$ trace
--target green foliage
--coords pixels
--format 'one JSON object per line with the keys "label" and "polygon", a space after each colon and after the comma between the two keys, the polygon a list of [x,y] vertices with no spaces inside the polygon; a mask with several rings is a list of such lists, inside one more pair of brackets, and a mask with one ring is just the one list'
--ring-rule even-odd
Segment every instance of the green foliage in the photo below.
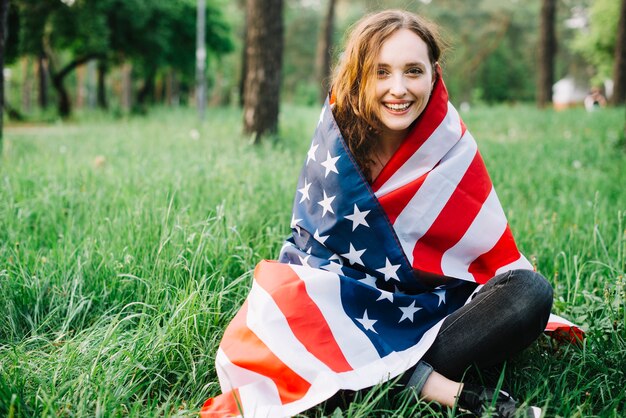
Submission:
{"label": "green foliage", "polygon": [[313,104],[319,101],[319,90],[317,83],[315,66],[317,42],[322,16],[319,9],[309,9],[307,13],[302,13],[302,7],[296,4],[287,4],[285,16],[285,57],[289,57],[283,63],[283,74],[284,80],[282,86],[285,99],[294,101],[301,104]]}
{"label": "green foliage", "polygon": [[[275,258],[289,229],[290,212],[297,179],[320,109],[283,106],[281,140],[251,148],[239,131],[241,113],[235,109],[212,108],[204,125],[197,126],[194,111],[156,109],[150,117],[114,120],[104,114],[86,114],[81,122],[8,128],[0,174],[0,325],[0,415],[20,417],[43,416],[188,416],[196,413],[205,399],[219,393],[213,361],[223,330],[244,300],[250,285],[250,273],[259,259]],[[622,181],[626,154],[616,148],[622,134],[623,108],[587,113],[580,109],[559,113],[522,106],[478,108],[462,115],[478,143],[520,248],[555,287],[554,311],[586,327],[588,336],[582,349],[543,338],[506,367],[505,385],[518,399],[545,407],[547,416],[623,416],[626,412],[626,395],[623,390],[626,350],[625,272],[626,268],[626,201]],[[394,398],[388,383],[360,396],[343,411],[326,412],[336,417],[409,416],[452,417],[459,413],[421,402],[409,393]],[[497,383],[500,370],[486,371],[480,378]],[[324,416],[321,406],[307,412],[307,416]]]}
{"label": "green foliage", "polygon": [[[25,55],[38,55],[45,51],[57,64],[57,72],[65,65],[85,56],[94,56],[114,64],[129,61],[134,64],[135,77],[153,79],[158,70],[175,69],[184,81],[194,80],[196,33],[196,2],[191,0],[176,1],[124,0],[77,0],[70,7],[58,0],[14,0],[16,14],[11,36],[17,38],[19,47],[16,54]],[[219,56],[233,50],[230,28],[222,12],[224,5],[222,0],[207,1],[206,37],[209,56]],[[64,60],[60,57],[69,57]]]}
{"label": "green foliage", "polygon": [[533,79],[528,76],[528,68],[525,62],[518,59],[514,45],[515,41],[511,38],[507,38],[497,47],[495,51],[488,56],[477,71],[476,80],[476,84],[482,87],[480,99],[488,103],[525,101],[532,101],[534,92]]}
{"label": "green foliage", "polygon": [[601,85],[605,79],[612,79],[613,73],[614,54],[617,36],[617,29],[619,14],[620,2],[613,0],[595,0],[590,7],[590,26],[586,32],[580,33],[573,43],[574,49],[580,52],[595,68],[595,75],[593,80],[595,84]]}

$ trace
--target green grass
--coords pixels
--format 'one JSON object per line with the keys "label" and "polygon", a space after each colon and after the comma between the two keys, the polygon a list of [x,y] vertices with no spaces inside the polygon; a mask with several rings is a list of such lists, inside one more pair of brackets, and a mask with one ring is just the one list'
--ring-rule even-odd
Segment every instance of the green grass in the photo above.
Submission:
{"label": "green grass", "polygon": [[[254,148],[240,132],[241,114],[235,109],[211,109],[206,122],[198,127],[192,110],[157,109],[149,117],[113,120],[103,115],[86,115],[74,123],[7,128],[0,169],[0,391],[0,416],[183,416],[196,414],[205,399],[220,393],[212,361],[223,330],[246,296],[253,266],[261,259],[275,257],[288,231],[295,184],[318,116],[318,109],[284,107],[280,140]],[[462,116],[476,138],[521,249],[555,286],[555,311],[586,327],[589,334],[582,348],[559,345],[545,338],[508,364],[504,373],[504,383],[519,399],[546,407],[548,416],[625,416],[626,332],[625,328],[626,210],[626,155],[618,146],[624,122],[623,109],[607,109],[590,115],[579,109],[558,113],[521,107],[477,108]],[[337,416],[451,416],[455,413],[418,401],[408,395],[392,399],[385,385],[361,397]],[[482,378],[497,381],[498,370]],[[307,414],[321,417],[321,407]],[[189,133],[198,128],[199,140]]]}

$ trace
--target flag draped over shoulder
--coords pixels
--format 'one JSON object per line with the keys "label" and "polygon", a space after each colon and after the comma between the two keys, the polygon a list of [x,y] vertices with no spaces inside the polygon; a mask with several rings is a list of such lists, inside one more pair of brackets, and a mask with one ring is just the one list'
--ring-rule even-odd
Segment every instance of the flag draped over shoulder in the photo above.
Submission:
{"label": "flag draped over shoulder", "polygon": [[[433,342],[445,317],[468,302],[469,296],[494,275],[513,269],[533,269],[525,257],[519,252],[475,141],[448,100],[447,92],[441,78],[437,81],[430,101],[411,132],[371,186],[363,177],[335,122],[329,102],[325,104],[298,182],[291,222],[293,233],[283,246],[278,262],[262,261],[256,268],[249,296],[225,332],[216,357],[216,368],[223,394],[208,400],[202,409],[201,417],[243,416],[250,417],[282,417],[296,414],[324,401],[341,389],[359,390],[396,377],[418,362]],[[420,279],[423,275],[442,279],[435,286]],[[554,329],[561,327],[560,317],[552,316],[549,322]]]}

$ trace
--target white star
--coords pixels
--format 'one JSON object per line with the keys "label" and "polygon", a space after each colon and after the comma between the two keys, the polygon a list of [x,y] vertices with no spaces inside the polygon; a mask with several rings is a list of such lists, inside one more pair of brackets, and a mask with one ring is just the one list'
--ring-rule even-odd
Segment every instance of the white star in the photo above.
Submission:
{"label": "white star", "polygon": [[384,299],[391,301],[389,302],[393,303],[393,293],[387,291],[381,290],[381,294],[377,300],[377,301],[386,300]]}
{"label": "white star", "polygon": [[311,145],[311,146],[307,154],[307,160],[306,164],[307,166],[310,160],[316,161],[316,158],[315,153],[317,149],[319,146],[319,144],[314,144],[316,145]]}
{"label": "white star", "polygon": [[399,264],[397,265],[392,265],[389,259],[387,257],[386,260],[386,266],[380,269],[377,269],[378,272],[383,273],[385,277],[385,281],[390,281],[388,280],[392,279],[400,281],[396,273],[400,266]]}
{"label": "white star", "polygon": [[369,226],[366,220],[365,222],[365,216],[371,211],[369,210],[361,212],[355,203],[354,206],[354,214],[345,216],[345,217],[353,222],[353,231],[360,225],[365,225],[363,226],[369,227]]}
{"label": "white star", "polygon": [[299,189],[298,188],[298,192],[302,193],[302,196],[299,202],[300,203],[301,203],[306,200],[310,200],[309,194],[309,190],[312,183],[308,183],[305,177],[304,182],[304,187]]}
{"label": "white star", "polygon": [[371,287],[376,287],[376,278],[368,274],[365,275],[367,276],[363,279],[360,279],[359,282],[360,282]]}
{"label": "white star", "polygon": [[371,331],[375,333],[377,333],[373,326],[377,321],[378,320],[373,320],[369,318],[368,319],[367,310],[365,310],[363,317],[364,318],[355,318],[358,322],[362,324],[366,331]]}
{"label": "white star", "polygon": [[348,253],[342,254],[341,255],[345,258],[349,260],[351,265],[353,265],[356,263],[362,265],[360,266],[364,266],[364,265],[361,259],[362,254],[366,251],[366,249],[360,250],[356,250],[350,242],[350,248]]}
{"label": "white star", "polygon": [[308,261],[311,256],[310,254],[304,257],[298,255],[299,260],[300,258],[301,265],[306,266],[310,266],[308,262]]}
{"label": "white star", "polygon": [[343,261],[342,261],[340,256],[336,254],[333,254],[330,258],[329,256],[329,260],[336,260],[337,263],[341,265],[343,265]]}
{"label": "white star", "polygon": [[324,236],[320,236],[319,234],[319,230],[317,228],[316,231],[314,233],[314,239],[317,240],[320,244],[324,245],[325,241],[329,238],[329,235]]}
{"label": "white star", "polygon": [[335,196],[331,196],[329,197],[327,196],[325,191],[323,191],[324,199],[322,200],[317,203],[323,207],[323,211],[322,218],[328,212],[330,212],[334,214],[334,212],[331,206],[332,201],[335,199]]}
{"label": "white star", "polygon": [[409,319],[412,323],[414,318],[414,314],[418,311],[422,309],[421,307],[415,307],[415,301],[413,301],[411,305],[407,307],[399,307],[399,308],[403,313],[401,319],[398,321],[401,322],[405,319]]}
{"label": "white star", "polygon": [[297,219],[295,218],[295,214],[292,214],[292,218],[290,226],[293,230],[295,228],[299,235],[300,233],[300,227],[298,224],[299,221],[302,221],[302,219]]}
{"label": "white star", "polygon": [[323,119],[326,109],[326,107],[323,107],[321,112],[320,115],[318,125],[322,123]]}
{"label": "white star", "polygon": [[320,267],[323,269],[337,274],[342,275],[344,274],[342,270],[341,264],[332,261],[327,264]]}
{"label": "white star", "polygon": [[320,164],[325,167],[326,171],[325,172],[325,178],[331,171],[338,174],[337,168],[336,167],[336,163],[340,156],[335,157],[331,157],[330,153],[331,152],[327,151],[327,159],[323,162]]}
{"label": "white star", "polygon": [[437,290],[433,292],[439,298],[438,305],[439,307],[441,304],[442,303],[446,303],[445,300],[445,296],[446,290],[444,289],[440,289],[442,290]]}

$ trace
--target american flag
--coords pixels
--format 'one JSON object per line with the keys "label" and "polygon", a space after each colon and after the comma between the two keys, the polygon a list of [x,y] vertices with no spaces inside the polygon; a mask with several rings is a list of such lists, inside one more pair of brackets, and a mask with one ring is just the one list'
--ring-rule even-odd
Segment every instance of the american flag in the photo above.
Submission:
{"label": "american flag", "polygon": [[[292,236],[285,242],[278,261],[262,261],[256,268],[249,296],[225,332],[216,357],[216,368],[223,394],[208,400],[202,409],[201,417],[236,416],[267,417],[291,416],[320,403],[342,389],[358,390],[389,380],[416,364],[432,343],[444,318],[466,303],[473,292],[494,275],[512,269],[533,267],[518,250],[475,142],[448,99],[446,88],[440,77],[428,105],[407,138],[371,186],[366,182],[335,123],[328,100],[323,109],[298,182],[291,222]],[[422,274],[442,278],[435,286],[415,279]]]}

